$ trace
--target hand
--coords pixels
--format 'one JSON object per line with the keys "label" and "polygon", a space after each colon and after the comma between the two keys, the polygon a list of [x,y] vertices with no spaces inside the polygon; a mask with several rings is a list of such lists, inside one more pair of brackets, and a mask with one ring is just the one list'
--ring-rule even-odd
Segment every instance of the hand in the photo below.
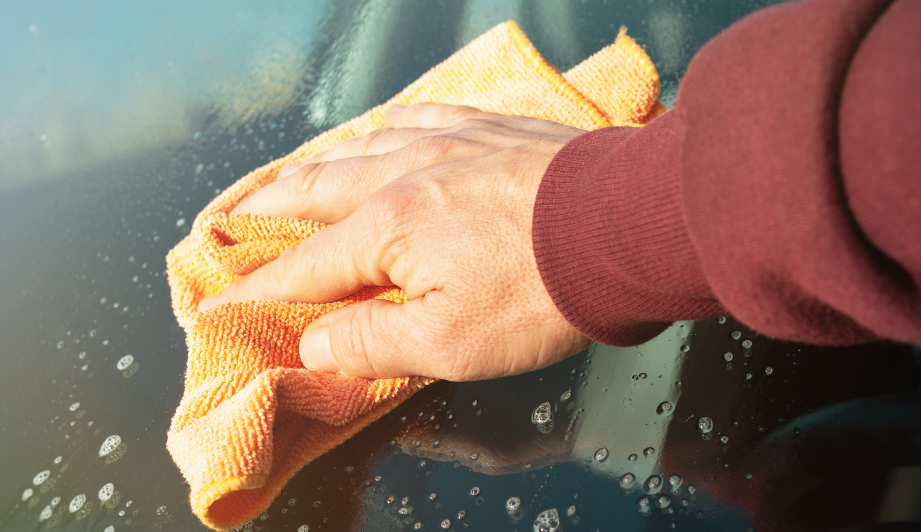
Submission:
{"label": "hand", "polygon": [[400,286],[408,296],[405,305],[373,299],[344,307],[318,318],[306,330],[300,342],[301,361],[310,369],[364,377],[427,376],[456,381],[477,380],[516,374],[546,367],[587,347],[591,342],[564,319],[545,290],[535,263],[531,231],[533,205],[543,173],[556,153],[582,130],[548,121],[522,117],[507,117],[470,108],[438,104],[419,104],[408,107],[393,106],[386,115],[387,128],[346,142],[301,164],[283,169],[278,180],[241,202],[234,212],[316,220],[333,224],[254,272],[230,284],[222,294],[202,301],[201,310],[226,302],[258,299],[318,303],[335,301],[368,286]]}

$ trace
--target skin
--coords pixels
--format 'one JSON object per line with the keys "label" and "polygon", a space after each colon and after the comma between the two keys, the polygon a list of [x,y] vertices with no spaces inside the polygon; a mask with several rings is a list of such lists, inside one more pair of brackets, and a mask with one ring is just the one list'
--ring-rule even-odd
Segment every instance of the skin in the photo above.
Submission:
{"label": "skin", "polygon": [[366,286],[400,286],[409,298],[405,304],[371,300],[340,308],[315,320],[305,331],[300,344],[301,359],[308,369],[372,378],[414,375],[457,381],[481,380],[522,373],[546,367],[587,347],[591,342],[569,324],[555,307],[542,282],[535,262],[531,231],[533,206],[542,176],[556,153],[582,130],[539,119],[502,116],[472,108],[438,104],[419,104],[408,107],[393,106],[386,115],[386,128],[343,143],[300,164],[283,168],[278,179],[242,202],[233,212],[317,220],[333,224],[254,272],[230,284],[222,294],[202,301],[201,310],[232,301],[261,300],[319,303],[335,301]]}

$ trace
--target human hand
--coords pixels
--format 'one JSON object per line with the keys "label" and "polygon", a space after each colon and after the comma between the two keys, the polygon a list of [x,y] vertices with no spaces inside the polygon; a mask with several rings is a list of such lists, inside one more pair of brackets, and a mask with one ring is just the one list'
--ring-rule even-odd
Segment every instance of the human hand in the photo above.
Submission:
{"label": "human hand", "polygon": [[556,153],[582,130],[548,121],[522,117],[507,117],[470,108],[439,104],[419,104],[408,107],[393,106],[386,115],[387,128],[343,143],[303,163],[282,169],[279,179],[241,202],[233,212],[309,219],[333,224],[254,272],[231,283],[222,294],[203,300],[201,311],[226,302],[258,299],[318,303],[335,301],[368,286],[400,286],[408,298],[404,305],[381,300],[369,300],[334,310],[311,323],[300,340],[301,361],[310,369],[364,377],[427,376],[456,381],[477,380],[516,374],[546,367],[588,346],[590,341],[570,325],[555,307],[542,282],[534,258],[531,231],[533,205],[543,173]]}

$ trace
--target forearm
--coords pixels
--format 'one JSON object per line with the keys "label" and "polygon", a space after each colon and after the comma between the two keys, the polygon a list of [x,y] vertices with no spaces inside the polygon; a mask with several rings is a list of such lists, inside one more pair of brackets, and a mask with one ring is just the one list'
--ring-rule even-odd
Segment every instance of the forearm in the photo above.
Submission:
{"label": "forearm", "polygon": [[673,320],[705,318],[727,311],[762,333],[787,339],[832,344],[852,343],[882,337],[921,343],[921,303],[917,287],[921,274],[921,179],[919,175],[919,104],[905,91],[918,87],[918,44],[910,29],[919,25],[918,3],[901,1],[887,9],[887,2],[832,2],[827,0],[783,5],[754,14],[711,41],[694,59],[680,87],[676,109],[640,130],[604,130],[583,135],[567,145],[548,168],[535,204],[533,234],[536,258],[546,286],[558,308],[576,328],[599,342],[626,345],[643,342]]}

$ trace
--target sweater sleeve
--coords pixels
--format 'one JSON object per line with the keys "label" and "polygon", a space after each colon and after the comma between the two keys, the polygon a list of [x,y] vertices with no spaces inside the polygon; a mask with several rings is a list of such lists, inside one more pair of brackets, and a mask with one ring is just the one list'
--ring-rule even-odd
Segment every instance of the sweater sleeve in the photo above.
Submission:
{"label": "sweater sleeve", "polygon": [[820,344],[847,344],[885,338],[921,345],[921,43],[916,31],[921,25],[921,2],[910,0],[812,0],[775,6],[748,16],[712,40],[694,58],[680,86],[675,109],[641,129],[611,128],[584,134],[568,144],[547,168],[534,206],[533,241],[538,268],[552,300],[571,324],[595,341],[616,345],[636,345],[649,339],[675,320],[708,318],[727,312],[761,333],[780,338]]}

